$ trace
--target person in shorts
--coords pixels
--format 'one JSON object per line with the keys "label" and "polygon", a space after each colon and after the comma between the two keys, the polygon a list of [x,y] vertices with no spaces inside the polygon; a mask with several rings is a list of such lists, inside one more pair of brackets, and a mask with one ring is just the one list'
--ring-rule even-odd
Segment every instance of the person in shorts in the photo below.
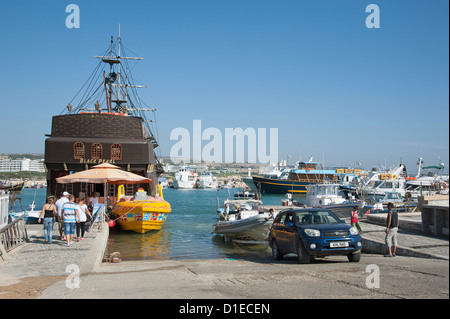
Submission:
{"label": "person in shorts", "polygon": [[74,195],[69,195],[69,201],[63,205],[62,210],[62,218],[64,222],[64,230],[67,244],[66,245],[68,248],[72,244],[75,231],[76,223],[80,221],[80,217],[78,209],[79,209],[78,205],[75,203],[75,199]]}
{"label": "person in shorts", "polygon": [[388,210],[387,223],[385,232],[386,234],[385,241],[388,248],[388,254],[385,255],[385,257],[395,257],[396,255],[396,250],[398,245],[397,236],[399,223],[398,218],[398,214],[397,212],[393,210],[393,205],[390,201],[387,206]]}
{"label": "person in shorts", "polygon": [[58,199],[55,203],[55,204],[57,211],[57,216],[55,216],[57,219],[59,228],[60,236],[61,240],[66,240],[64,232],[64,222],[61,215],[63,205],[69,201],[68,197],[69,197],[70,194],[68,192],[64,191],[62,194],[61,198]]}

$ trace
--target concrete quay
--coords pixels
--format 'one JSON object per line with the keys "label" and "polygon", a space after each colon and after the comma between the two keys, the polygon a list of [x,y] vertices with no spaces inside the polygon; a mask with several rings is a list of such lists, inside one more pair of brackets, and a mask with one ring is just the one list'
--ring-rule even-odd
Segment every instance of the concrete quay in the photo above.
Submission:
{"label": "concrete quay", "polygon": [[[399,213],[399,220],[398,244],[397,253],[398,256],[406,256],[422,258],[432,258],[436,259],[449,260],[449,239],[444,237],[435,237],[421,233],[421,226],[420,213]],[[387,214],[370,214],[361,219],[360,222],[363,233],[363,253],[374,254],[379,254],[383,255],[387,252],[385,242],[385,227]]]}
{"label": "concrete quay", "polygon": [[[368,218],[361,221],[364,243],[363,256],[360,263],[349,263],[345,256],[335,256],[317,260],[309,265],[298,265],[295,256],[288,255],[281,261],[274,261],[270,254],[245,259],[125,261],[118,263],[101,263],[108,239],[108,226],[104,224],[101,231],[92,228],[83,240],[68,247],[54,234],[54,242],[50,245],[44,243],[42,225],[27,225],[30,241],[9,253],[6,262],[0,262],[0,298],[8,298],[8,289],[28,280],[49,279],[47,283],[25,297],[14,295],[16,298],[116,298],[118,290],[123,298],[183,299],[277,298],[449,298],[449,246],[448,238],[440,238],[422,235],[402,228],[402,218],[417,220],[417,216],[400,218],[399,247],[395,258],[384,258],[384,226],[376,224]],[[382,276],[381,289],[371,289],[366,286],[367,268],[376,264],[380,269]],[[69,289],[66,282],[74,273],[73,264],[80,271],[80,289]]]}
{"label": "concrete quay", "polygon": [[55,222],[53,232],[53,239],[52,244],[46,244],[44,240],[43,226],[39,224],[27,224],[28,242],[8,253],[4,262],[0,257],[0,287],[3,286],[16,283],[22,279],[28,277],[51,276],[66,276],[71,272],[67,272],[67,266],[72,265],[77,265],[80,275],[86,275],[95,271],[101,264],[107,243],[109,232],[109,228],[107,223],[103,223],[100,228],[97,225],[85,233],[85,239],[78,242],[75,241],[70,247],[66,247],[66,242],[59,239],[58,225]]}

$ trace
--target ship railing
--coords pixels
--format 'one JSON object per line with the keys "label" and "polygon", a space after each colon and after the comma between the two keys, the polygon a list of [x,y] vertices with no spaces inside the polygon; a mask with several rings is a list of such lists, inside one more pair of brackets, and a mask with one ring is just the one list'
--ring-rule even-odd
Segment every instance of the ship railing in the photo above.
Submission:
{"label": "ship railing", "polygon": [[13,221],[0,229],[0,257],[4,260],[6,260],[6,253],[28,241],[28,236],[27,231],[25,225],[24,215],[23,215]]}
{"label": "ship railing", "polygon": [[104,204],[95,204],[93,209],[92,216],[93,218],[91,222],[87,224],[89,228],[97,228],[101,233],[103,224],[106,220],[106,208]]}

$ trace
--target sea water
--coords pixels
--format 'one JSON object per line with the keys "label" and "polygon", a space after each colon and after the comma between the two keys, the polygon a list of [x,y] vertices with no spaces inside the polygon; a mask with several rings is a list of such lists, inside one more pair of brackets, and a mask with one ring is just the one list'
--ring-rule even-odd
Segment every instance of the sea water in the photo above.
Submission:
{"label": "sea water", "polygon": [[16,199],[14,203],[10,203],[14,212],[18,212],[27,211],[31,210],[30,205],[35,201],[35,210],[41,210],[46,201],[46,196],[47,188],[23,188],[21,192],[16,195]]}
{"label": "sea water", "polygon": [[[143,234],[122,231],[118,228],[111,229],[107,249],[107,253],[119,251],[123,260],[149,259],[208,259],[231,258],[247,258],[269,256],[270,251],[267,244],[255,245],[226,243],[221,235],[211,233],[212,227],[218,221],[217,202],[222,207],[225,199],[233,196],[240,189],[228,189],[212,190],[197,189],[187,190],[170,188],[164,190],[164,199],[171,204],[172,210],[161,230],[148,232]],[[281,205],[281,200],[285,196],[275,195],[265,195],[263,200],[264,205]]]}
{"label": "sea water", "polygon": [[[122,231],[118,226],[111,228],[107,246],[106,254],[118,251],[122,260],[150,260],[173,259],[208,259],[231,258],[244,258],[248,259],[265,257],[270,258],[270,250],[267,244],[261,244],[257,245],[226,243],[223,236],[211,233],[212,227],[218,220],[218,215],[216,211],[218,203],[222,208],[224,200],[235,195],[240,189],[215,189],[207,190],[199,189],[185,190],[168,188],[163,191],[165,200],[171,204],[172,210],[161,230],[141,234],[130,231]],[[40,189],[24,189],[17,196],[21,198],[23,209],[30,210],[29,205],[35,200],[36,210],[41,210],[46,198],[46,188]],[[285,199],[285,195],[264,195],[262,199],[264,205],[281,205],[281,200]],[[16,201],[14,211],[22,211],[19,201]]]}

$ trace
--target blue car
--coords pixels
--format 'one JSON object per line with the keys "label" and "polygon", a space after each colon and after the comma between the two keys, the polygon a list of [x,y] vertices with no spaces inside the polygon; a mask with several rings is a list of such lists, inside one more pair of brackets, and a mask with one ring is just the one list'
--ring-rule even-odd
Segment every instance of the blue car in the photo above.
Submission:
{"label": "blue car", "polygon": [[329,210],[323,209],[293,209],[282,211],[276,216],[270,231],[269,238],[269,243],[272,249],[272,256],[277,260],[281,260],[284,255],[292,253],[297,254],[299,263],[309,263],[314,257],[322,257],[332,255],[346,255],[351,262],[359,262],[361,257],[362,242],[362,238],[356,228],[346,224]]}

